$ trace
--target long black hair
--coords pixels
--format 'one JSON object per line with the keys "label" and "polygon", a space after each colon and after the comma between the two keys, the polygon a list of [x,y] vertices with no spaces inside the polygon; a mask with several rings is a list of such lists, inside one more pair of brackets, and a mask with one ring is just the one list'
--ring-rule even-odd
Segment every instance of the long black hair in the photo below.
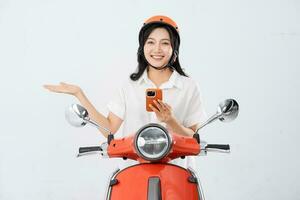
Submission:
{"label": "long black hair", "polygon": [[180,40],[179,35],[173,28],[168,25],[160,23],[155,23],[148,25],[146,29],[142,29],[139,36],[139,46],[137,54],[137,58],[138,64],[136,72],[135,72],[130,75],[130,79],[134,81],[137,81],[142,75],[149,64],[145,58],[143,48],[147,39],[153,30],[157,28],[163,28],[167,30],[170,36],[172,48],[173,48],[173,52],[169,62],[168,66],[172,71],[176,70],[180,75],[188,77],[188,76],[183,70],[180,64],[179,59],[179,52]]}

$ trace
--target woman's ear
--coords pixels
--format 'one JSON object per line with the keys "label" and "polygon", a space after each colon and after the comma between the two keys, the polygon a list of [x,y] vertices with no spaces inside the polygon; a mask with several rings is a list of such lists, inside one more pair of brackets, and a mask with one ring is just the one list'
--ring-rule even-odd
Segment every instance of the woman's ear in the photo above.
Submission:
{"label": "woman's ear", "polygon": [[179,51],[175,50],[174,51],[172,60],[173,64],[176,60],[178,56],[178,52]]}

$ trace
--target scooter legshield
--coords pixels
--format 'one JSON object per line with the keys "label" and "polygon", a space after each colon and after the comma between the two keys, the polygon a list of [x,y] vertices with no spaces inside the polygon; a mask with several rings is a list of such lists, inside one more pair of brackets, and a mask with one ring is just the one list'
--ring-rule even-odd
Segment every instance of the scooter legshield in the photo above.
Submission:
{"label": "scooter legshield", "polygon": [[140,164],[128,167],[119,172],[114,178],[111,182],[110,194],[107,199],[112,200],[180,200],[196,200],[200,199],[198,191],[198,182],[188,170],[183,168],[176,165],[168,164],[158,164],[150,163],[148,164]]}

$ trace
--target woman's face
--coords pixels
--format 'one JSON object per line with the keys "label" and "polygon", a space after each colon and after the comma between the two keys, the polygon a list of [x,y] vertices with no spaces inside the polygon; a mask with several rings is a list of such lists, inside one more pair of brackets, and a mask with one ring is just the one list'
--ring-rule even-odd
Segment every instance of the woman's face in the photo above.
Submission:
{"label": "woman's face", "polygon": [[163,67],[168,64],[169,61],[172,55],[172,51],[173,51],[171,44],[170,36],[167,30],[163,28],[155,28],[151,33],[147,39],[144,46],[144,53],[145,57],[149,64],[153,66],[158,68]]}

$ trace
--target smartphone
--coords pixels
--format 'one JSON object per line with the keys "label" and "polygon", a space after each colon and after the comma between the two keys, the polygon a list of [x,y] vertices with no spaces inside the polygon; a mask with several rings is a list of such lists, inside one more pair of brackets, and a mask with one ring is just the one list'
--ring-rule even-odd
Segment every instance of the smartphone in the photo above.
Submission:
{"label": "smartphone", "polygon": [[149,107],[149,103],[150,104],[155,107],[157,108],[153,102],[155,99],[156,101],[161,100],[162,102],[162,90],[157,88],[150,88],[146,90],[146,110],[149,112],[153,112],[153,110]]}

